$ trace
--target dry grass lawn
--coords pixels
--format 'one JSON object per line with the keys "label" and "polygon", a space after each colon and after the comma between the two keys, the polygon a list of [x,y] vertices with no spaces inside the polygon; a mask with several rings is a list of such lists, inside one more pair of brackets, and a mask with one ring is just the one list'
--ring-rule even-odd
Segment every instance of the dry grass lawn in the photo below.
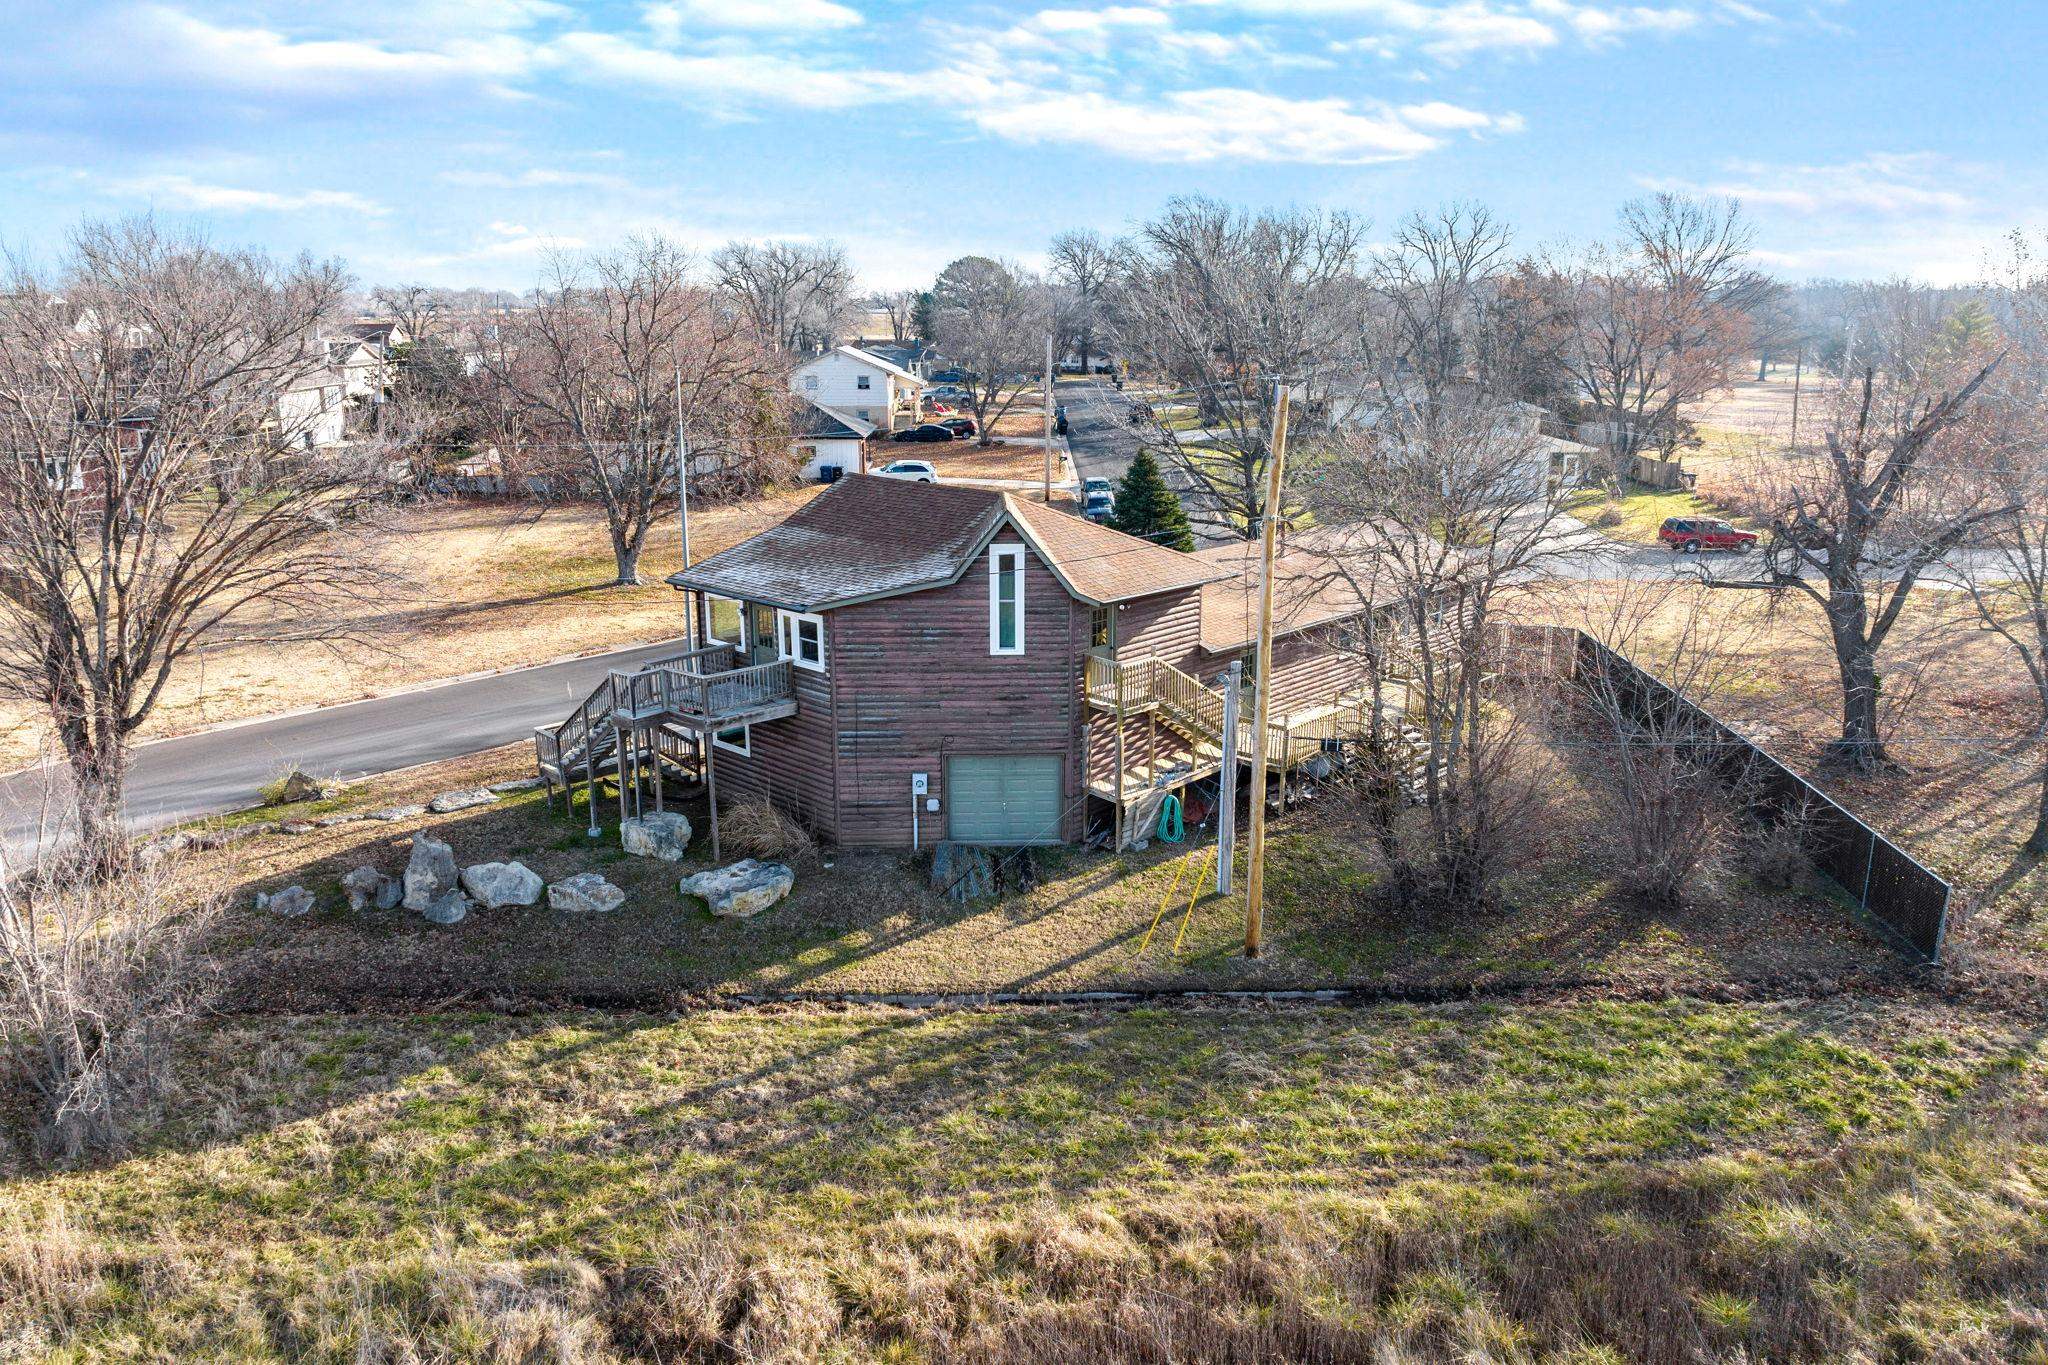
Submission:
{"label": "dry grass lawn", "polygon": [[148,1117],[133,1154],[100,1167],[0,1182],[0,1355],[11,1359],[512,1362],[1578,1361],[2038,1360],[2048,1339],[2048,1159],[2038,1098],[2047,1076],[2038,1028],[2016,1018],[1910,1002],[1580,1002],[1368,1009],[895,1010],[290,1017],[218,1021],[179,1040],[177,1090]]}
{"label": "dry grass lawn", "polygon": [[[179,667],[141,738],[158,738],[248,717],[352,700],[454,676],[526,665],[567,655],[600,652],[677,635],[681,626],[677,596],[661,579],[679,567],[679,548],[672,526],[651,533],[638,588],[612,588],[613,564],[602,512],[590,506],[541,507],[527,504],[436,502],[400,513],[390,553],[415,586],[403,600],[365,603],[359,624],[378,638],[364,646],[201,650]],[[693,518],[693,553],[703,558],[778,521],[817,491],[806,487],[738,505],[700,508]],[[32,707],[0,704],[0,771],[32,761],[47,732],[45,720]]]}

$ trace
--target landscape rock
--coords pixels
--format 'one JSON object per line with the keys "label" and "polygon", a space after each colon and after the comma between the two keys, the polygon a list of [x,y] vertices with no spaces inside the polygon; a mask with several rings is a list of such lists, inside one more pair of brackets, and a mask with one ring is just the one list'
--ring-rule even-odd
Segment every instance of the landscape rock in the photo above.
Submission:
{"label": "landscape rock", "polygon": [[498,798],[487,789],[478,788],[443,793],[431,798],[427,805],[430,811],[440,814],[451,813],[493,803]]}
{"label": "landscape rock", "polygon": [[312,822],[316,828],[323,829],[332,828],[351,823],[361,822],[369,817],[359,813],[339,813],[322,817]]}
{"label": "landscape rock", "polygon": [[273,804],[291,804],[321,799],[329,794],[328,789],[301,770],[293,769],[278,781]]}
{"label": "landscape rock", "polygon": [[567,912],[608,913],[619,908],[626,901],[626,893],[596,872],[584,872],[551,884],[546,890],[550,909]]}
{"label": "landscape rock", "polygon": [[414,818],[426,812],[426,806],[418,804],[409,804],[383,808],[368,812],[363,818],[376,821],[393,822]]}
{"label": "landscape rock", "polygon": [[278,832],[285,835],[298,836],[313,833],[317,827],[312,821],[285,821],[278,826]]}
{"label": "landscape rock", "polygon": [[627,853],[672,862],[681,861],[693,834],[689,820],[679,812],[654,812],[626,819],[621,826],[622,846]]}
{"label": "landscape rock", "polygon": [[365,865],[353,870],[342,879],[341,886],[348,896],[351,909],[360,912],[373,906],[380,910],[389,910],[397,907],[402,897],[402,889],[397,880],[371,866]]}
{"label": "landscape rock", "polygon": [[421,909],[422,916],[434,924],[446,926],[458,923],[468,916],[470,900],[457,888],[438,897]]}
{"label": "landscape rock", "polygon": [[460,884],[475,903],[487,909],[508,906],[531,906],[538,903],[544,888],[543,878],[518,862],[492,862],[469,866],[461,872]]}
{"label": "landscape rock", "polygon": [[682,892],[706,899],[713,916],[749,918],[772,906],[788,895],[794,884],[794,874],[788,866],[780,863],[765,863],[749,858],[722,868],[682,877],[679,885]]}
{"label": "landscape rock", "polygon": [[297,884],[271,894],[259,893],[256,898],[256,908],[283,917],[298,917],[309,913],[314,907],[315,899],[312,893]]}
{"label": "landscape rock", "polygon": [[544,780],[537,775],[490,784],[486,790],[499,795],[518,793],[534,790],[542,786]]}
{"label": "landscape rock", "polygon": [[964,902],[995,896],[997,890],[995,857],[988,848],[952,843],[940,843],[934,847],[931,877],[932,886],[953,901]]}
{"label": "landscape rock", "polygon": [[451,845],[423,834],[414,837],[408,864],[403,875],[403,904],[407,909],[425,912],[433,902],[458,888],[458,872]]}

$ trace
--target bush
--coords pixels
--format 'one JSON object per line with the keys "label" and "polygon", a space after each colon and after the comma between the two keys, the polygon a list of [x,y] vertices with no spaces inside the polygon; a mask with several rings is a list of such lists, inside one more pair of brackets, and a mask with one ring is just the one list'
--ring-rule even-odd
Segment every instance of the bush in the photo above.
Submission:
{"label": "bush", "polygon": [[720,830],[723,847],[747,857],[780,861],[808,858],[815,853],[815,841],[802,825],[766,801],[755,800],[738,803],[720,813]]}

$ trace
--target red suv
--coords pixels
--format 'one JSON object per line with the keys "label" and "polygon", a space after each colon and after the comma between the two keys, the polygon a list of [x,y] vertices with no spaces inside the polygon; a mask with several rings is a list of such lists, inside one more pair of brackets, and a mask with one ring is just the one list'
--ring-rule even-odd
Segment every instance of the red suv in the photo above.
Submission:
{"label": "red suv", "polygon": [[1658,532],[1658,539],[1680,553],[1696,554],[1706,549],[1722,549],[1740,553],[1749,549],[1759,538],[1756,533],[1735,528],[1728,521],[1710,518],[1674,518],[1665,519]]}

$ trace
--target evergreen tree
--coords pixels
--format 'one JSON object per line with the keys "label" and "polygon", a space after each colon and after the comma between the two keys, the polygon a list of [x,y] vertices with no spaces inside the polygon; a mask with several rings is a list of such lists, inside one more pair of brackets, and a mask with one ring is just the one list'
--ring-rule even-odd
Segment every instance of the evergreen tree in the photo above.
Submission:
{"label": "evergreen tree", "polygon": [[1196,547],[1190,526],[1178,496],[1166,482],[1151,451],[1142,447],[1128,467],[1117,493],[1114,512],[1109,523],[1113,528],[1184,553]]}

